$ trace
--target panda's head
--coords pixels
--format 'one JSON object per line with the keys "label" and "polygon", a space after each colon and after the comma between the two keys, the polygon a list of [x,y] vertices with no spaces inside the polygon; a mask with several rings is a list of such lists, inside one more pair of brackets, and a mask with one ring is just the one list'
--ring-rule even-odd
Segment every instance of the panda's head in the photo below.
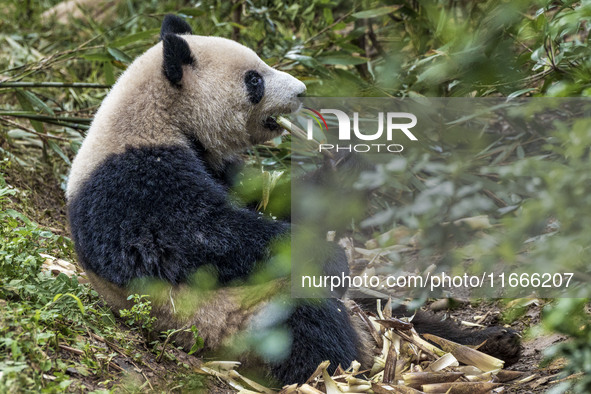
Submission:
{"label": "panda's head", "polygon": [[275,119],[277,115],[290,113],[298,110],[301,104],[299,98],[306,90],[305,85],[295,78],[284,72],[276,70],[266,64],[251,50],[236,42],[223,38],[192,35],[191,27],[178,16],[166,15],[161,29],[162,49],[162,74],[167,97],[173,99],[167,110],[171,112],[170,121],[175,122],[188,133],[196,132],[195,136],[205,149],[216,155],[241,150],[250,145],[266,141],[279,135],[282,131]]}

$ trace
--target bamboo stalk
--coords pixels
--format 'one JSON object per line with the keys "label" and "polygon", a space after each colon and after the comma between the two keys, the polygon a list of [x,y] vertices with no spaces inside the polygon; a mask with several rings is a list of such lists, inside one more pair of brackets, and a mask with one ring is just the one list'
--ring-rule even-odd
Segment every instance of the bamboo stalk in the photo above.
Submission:
{"label": "bamboo stalk", "polygon": [[72,82],[0,82],[0,88],[66,88],[110,88],[112,85],[96,83]]}
{"label": "bamboo stalk", "polygon": [[64,137],[56,136],[48,134],[40,133],[35,130],[22,125],[16,122],[11,121],[0,117],[0,122],[4,123],[8,125],[30,133],[38,136],[42,139],[54,139],[64,141],[70,141],[70,139]]}
{"label": "bamboo stalk", "polygon": [[88,118],[77,118],[57,117],[47,116],[35,114],[29,114],[20,112],[10,112],[0,111],[0,117],[10,117],[27,119],[40,121],[44,123],[52,124],[60,126],[68,127],[74,129],[83,130],[87,130],[91,127],[89,125],[92,119]]}
{"label": "bamboo stalk", "polygon": [[321,142],[314,139],[309,140],[306,132],[287,119],[283,117],[277,117],[277,123],[291,134],[300,140],[306,147],[315,151],[318,151],[325,156],[329,158],[333,158],[333,155],[329,151],[319,149]]}
{"label": "bamboo stalk", "polygon": [[93,120],[90,118],[64,117],[41,115],[30,113],[4,111],[0,110],[0,116],[6,116],[19,118],[23,118],[48,122],[51,121],[57,122],[78,123],[82,123],[89,124]]}

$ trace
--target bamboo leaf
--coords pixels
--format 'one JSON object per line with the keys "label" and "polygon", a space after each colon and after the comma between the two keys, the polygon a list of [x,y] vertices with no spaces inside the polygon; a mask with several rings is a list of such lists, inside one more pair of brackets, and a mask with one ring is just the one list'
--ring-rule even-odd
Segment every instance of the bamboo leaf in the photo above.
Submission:
{"label": "bamboo leaf", "polygon": [[19,129],[12,129],[7,132],[8,137],[12,139],[35,138],[36,135],[27,131]]}
{"label": "bamboo leaf", "polygon": [[159,34],[160,29],[151,29],[139,32],[123,37],[112,42],[109,46],[117,48],[124,46],[134,42],[147,39],[151,39],[155,36]]}
{"label": "bamboo leaf", "polygon": [[396,11],[402,7],[402,5],[396,5],[392,6],[381,7],[371,10],[363,11],[352,14],[353,18],[360,19],[372,18],[385,15],[392,13]]}
{"label": "bamboo leaf", "polygon": [[[17,99],[20,104],[22,109],[26,111],[35,112],[33,105],[29,101],[26,95],[21,90],[17,90],[16,93]],[[29,121],[35,130],[40,133],[44,133],[44,128],[41,122],[37,120],[29,119]]]}
{"label": "bamboo leaf", "polygon": [[287,54],[285,57],[288,59],[294,60],[307,67],[314,68],[318,66],[318,62],[313,58],[309,56],[301,55],[291,53],[293,54]]}
{"label": "bamboo leaf", "polygon": [[511,93],[507,96],[507,100],[521,96],[524,94],[538,90],[535,88],[524,88]]}
{"label": "bamboo leaf", "polygon": [[96,53],[92,54],[83,54],[79,56],[82,58],[91,61],[108,62],[112,61],[113,57],[108,54],[104,53]]}
{"label": "bamboo leaf", "polygon": [[321,57],[317,58],[317,61],[323,64],[336,65],[355,65],[362,64],[366,63],[369,59],[361,57],[356,57],[348,55],[337,55],[333,56],[329,56]]}
{"label": "bamboo leaf", "polygon": [[47,143],[51,149],[59,155],[67,164],[71,164],[70,161],[70,159],[68,157],[59,146],[54,142],[56,141],[48,140],[47,139]]}
{"label": "bamboo leaf", "polygon": [[[97,83],[75,82],[25,82],[20,81],[16,82],[0,82],[0,88],[107,88],[111,86]],[[104,55],[107,61],[112,61],[111,57]]]}
{"label": "bamboo leaf", "polygon": [[51,115],[55,115],[54,111],[45,103],[40,99],[33,93],[29,91],[23,90],[20,91],[24,98],[35,108],[46,113]]}
{"label": "bamboo leaf", "polygon": [[68,296],[72,298],[76,301],[78,307],[81,313],[85,314],[85,308],[80,298],[75,295],[71,293],[67,293],[63,294],[59,293],[61,294],[58,294],[54,297],[52,302],[55,302],[64,296]]}
{"label": "bamboo leaf", "polygon": [[108,53],[112,55],[114,59],[124,64],[128,64],[132,62],[132,58],[124,52],[118,48],[108,47],[107,49]]}
{"label": "bamboo leaf", "polygon": [[3,214],[2,216],[6,216],[11,217],[15,219],[19,219],[25,223],[26,224],[31,224],[32,222],[24,215],[17,211],[13,209],[6,209]]}
{"label": "bamboo leaf", "polygon": [[195,17],[196,16],[200,16],[205,14],[205,11],[202,9],[196,7],[194,8],[183,8],[177,12],[181,15],[191,16]]}
{"label": "bamboo leaf", "polygon": [[105,76],[105,82],[108,84],[112,85],[115,83],[115,79],[114,75],[113,66],[111,62],[106,62],[103,64],[103,68]]}

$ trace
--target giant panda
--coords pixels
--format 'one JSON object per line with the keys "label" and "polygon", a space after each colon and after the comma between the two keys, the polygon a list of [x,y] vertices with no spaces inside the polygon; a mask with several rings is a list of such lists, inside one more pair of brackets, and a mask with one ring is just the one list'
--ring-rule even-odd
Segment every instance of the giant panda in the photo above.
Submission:
{"label": "giant panda", "polygon": [[[289,333],[284,354],[260,357],[272,377],[281,383],[305,382],[320,361],[329,360],[333,369],[339,364],[346,368],[354,359],[369,367],[372,360],[370,337],[356,318],[350,317],[346,304],[337,299],[288,301],[288,273],[270,277],[266,282],[249,282],[249,277],[273,260],[273,246],[290,238],[290,223],[270,219],[235,201],[230,190],[239,155],[246,148],[278,136],[283,131],[273,117],[298,110],[305,85],[292,76],[269,67],[251,50],[229,39],[193,35],[190,26],[181,18],[167,14],[161,27],[161,41],[135,60],[120,77],[104,100],[72,165],[66,192],[70,229],[79,259],[95,289],[115,311],[130,307],[129,294],[152,292],[153,314],[158,317],[154,329],[158,331],[196,326],[205,343],[205,350],[216,350],[230,344],[243,333],[260,330],[269,322],[274,322]],[[348,272],[346,257],[340,248],[328,245],[322,268],[329,273]],[[175,341],[187,349],[194,343],[192,335],[180,329]],[[156,284],[147,289],[145,280],[155,280]],[[220,286],[211,288],[212,280]]]}
{"label": "giant panda", "polygon": [[[79,259],[93,286],[115,311],[129,307],[128,295],[147,291],[136,280],[146,278],[161,280],[165,289],[163,298],[153,300],[153,312],[158,318],[155,328],[159,331],[195,324],[207,350],[215,350],[239,332],[264,323],[270,300],[279,304],[289,288],[284,278],[277,278],[266,284],[236,286],[236,281],[246,280],[261,263],[269,260],[272,244],[289,237],[290,223],[266,218],[255,211],[235,204],[228,193],[238,154],[246,148],[278,136],[282,131],[273,116],[297,111],[306,86],[294,77],[269,67],[251,50],[229,39],[193,35],[190,26],[181,18],[170,15],[163,20],[160,42],[136,59],[120,77],[98,110],[86,137],[73,162],[67,186],[69,225]],[[281,383],[305,381],[320,361],[331,360],[332,366],[348,366],[354,360],[368,360],[368,347],[363,342],[363,333],[354,327],[343,304],[337,299],[298,304],[280,324],[290,331],[291,350],[281,359],[267,362],[271,375]],[[222,288],[197,292],[192,291],[193,274],[206,265]],[[332,266],[342,270],[347,269],[344,254],[336,251]],[[177,342],[190,349],[191,335],[178,335]]]}

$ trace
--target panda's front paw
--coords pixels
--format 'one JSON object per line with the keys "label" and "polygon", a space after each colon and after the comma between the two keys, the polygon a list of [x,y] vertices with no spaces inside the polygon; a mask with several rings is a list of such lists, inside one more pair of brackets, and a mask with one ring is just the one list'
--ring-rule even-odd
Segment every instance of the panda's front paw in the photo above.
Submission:
{"label": "panda's front paw", "polygon": [[505,366],[509,366],[516,363],[519,360],[522,348],[520,341],[521,337],[516,331],[508,328],[500,327],[491,327],[480,332],[481,336],[487,341],[477,349],[480,351],[505,361]]}

